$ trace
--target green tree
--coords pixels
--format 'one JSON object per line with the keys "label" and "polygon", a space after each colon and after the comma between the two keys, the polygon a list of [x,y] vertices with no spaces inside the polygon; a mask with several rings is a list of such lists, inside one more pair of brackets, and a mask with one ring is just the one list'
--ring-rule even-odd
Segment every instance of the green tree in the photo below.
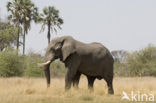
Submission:
{"label": "green tree", "polygon": [[48,28],[47,39],[48,37],[48,45],[50,43],[51,31],[57,33],[57,28],[61,29],[61,26],[59,25],[63,24],[63,19],[59,17],[59,10],[56,10],[55,7],[48,6],[50,7],[45,7],[43,10],[43,14],[41,16],[41,21],[43,24],[41,30],[42,31],[44,31],[45,30],[45,26],[49,27]]}
{"label": "green tree", "polygon": [[13,14],[8,17],[11,18],[14,23],[15,21],[18,26],[21,25],[22,25],[23,29],[23,54],[25,54],[25,36],[28,32],[29,28],[30,30],[31,25],[31,21],[34,20],[35,22],[37,21],[38,11],[37,7],[35,7],[35,5],[30,1],[32,0],[13,0],[12,2],[8,2],[8,6],[7,4],[8,11],[12,11],[10,12]]}
{"label": "green tree", "polygon": [[13,47],[16,45],[17,37],[16,39],[17,35],[17,30],[18,32],[17,28],[12,25],[8,23],[2,22],[0,22],[0,51],[2,51],[7,48],[9,47]]}

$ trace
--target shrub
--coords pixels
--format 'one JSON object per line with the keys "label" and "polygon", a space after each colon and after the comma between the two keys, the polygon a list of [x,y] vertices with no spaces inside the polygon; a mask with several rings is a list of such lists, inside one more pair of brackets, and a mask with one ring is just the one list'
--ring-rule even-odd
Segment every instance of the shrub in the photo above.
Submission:
{"label": "shrub", "polygon": [[23,62],[22,62],[23,60],[21,56],[18,56],[16,51],[11,49],[8,49],[2,52],[0,52],[0,76],[3,77],[19,76],[22,76],[23,72]]}
{"label": "shrub", "polygon": [[140,52],[135,52],[130,55],[127,59],[127,68],[129,69],[131,77],[132,76],[156,76],[156,47],[149,45],[148,47],[144,49],[139,51]]}
{"label": "shrub", "polygon": [[156,47],[152,46],[153,45],[149,45],[149,46],[139,51],[136,51],[132,53],[127,57],[125,58],[125,62],[121,63],[122,62],[116,62],[114,68],[115,66],[115,71],[114,69],[115,75],[122,76],[156,76]]}
{"label": "shrub", "polygon": [[44,75],[44,73],[43,71],[40,67],[39,68],[37,64],[42,62],[42,58],[40,54],[30,53],[26,56],[25,57],[25,66],[24,75],[28,77],[43,77]]}
{"label": "shrub", "polygon": [[[37,54],[32,52],[30,53],[29,54],[25,56],[25,66],[24,75],[27,77],[44,77],[44,72],[42,68],[38,67],[38,63],[42,63],[43,61],[43,57],[39,54]],[[64,76],[66,70],[65,69],[64,64],[59,61],[56,61],[52,62],[50,67],[51,71],[50,69],[51,73],[50,71],[52,77],[60,77]]]}
{"label": "shrub", "polygon": [[[43,58],[40,54],[34,53],[32,52],[24,56],[17,55],[17,52],[15,50],[11,49],[8,49],[2,52],[0,52],[0,77],[5,77],[18,76],[35,77],[44,77],[44,70],[43,72],[42,68],[38,67],[38,63],[42,63],[43,62]],[[58,61],[53,61],[55,62],[52,62],[50,67],[51,69],[51,76],[54,77],[60,77],[64,76],[66,69],[65,70],[64,64]]]}
{"label": "shrub", "polygon": [[54,77],[63,77],[64,76],[66,71],[65,67],[63,63],[59,61],[56,61],[52,62],[50,67],[51,71],[51,76]]}

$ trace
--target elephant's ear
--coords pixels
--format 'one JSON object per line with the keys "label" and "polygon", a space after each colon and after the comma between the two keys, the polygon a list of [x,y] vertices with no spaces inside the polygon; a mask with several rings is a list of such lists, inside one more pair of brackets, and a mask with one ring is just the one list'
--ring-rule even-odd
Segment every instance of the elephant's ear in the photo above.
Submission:
{"label": "elephant's ear", "polygon": [[63,61],[65,61],[69,55],[75,52],[75,47],[73,42],[66,40],[68,41],[64,41],[62,48],[62,51]]}

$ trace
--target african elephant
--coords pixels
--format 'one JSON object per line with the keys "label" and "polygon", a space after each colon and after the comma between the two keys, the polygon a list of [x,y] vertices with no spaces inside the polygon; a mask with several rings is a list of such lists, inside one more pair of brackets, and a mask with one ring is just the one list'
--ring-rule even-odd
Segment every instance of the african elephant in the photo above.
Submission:
{"label": "african elephant", "polygon": [[96,78],[102,80],[100,79],[104,79],[107,83],[108,89],[108,93],[110,94],[114,94],[113,85],[112,86],[113,78],[113,67],[114,61],[112,56],[108,49],[106,48],[101,44],[96,42],[87,44],[88,43],[83,43],[74,39],[73,37],[69,36],[61,36],[63,37],[59,37],[52,40],[48,46],[45,56],[45,62],[40,65],[44,68],[44,70],[47,82],[47,86],[49,87],[50,83],[50,72],[49,67],[51,62],[57,59],[60,59],[65,65],[67,69],[67,72],[65,78],[65,90],[66,90],[70,89],[72,84],[74,85],[72,86],[78,87],[80,76],[82,74],[86,75],[88,80],[88,88],[93,89],[93,84]]}

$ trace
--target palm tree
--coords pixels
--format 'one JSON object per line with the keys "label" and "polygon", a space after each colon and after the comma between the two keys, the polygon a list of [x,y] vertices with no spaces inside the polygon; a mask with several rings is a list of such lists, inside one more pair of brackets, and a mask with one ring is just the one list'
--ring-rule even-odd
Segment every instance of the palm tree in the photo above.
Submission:
{"label": "palm tree", "polygon": [[18,51],[19,47],[19,43],[20,29],[21,20],[20,18],[21,16],[20,15],[21,11],[20,13],[22,5],[20,4],[20,0],[15,0],[12,2],[8,2],[7,5],[7,10],[12,13],[8,16],[8,19],[12,21],[14,23],[15,27],[19,28],[18,29],[18,31],[17,34],[18,32],[17,37],[17,42],[16,47]]}
{"label": "palm tree", "polygon": [[51,31],[57,33],[57,28],[61,29],[61,26],[59,25],[63,24],[63,18],[62,20],[59,16],[59,11],[55,9],[55,7],[48,6],[50,7],[45,7],[43,10],[43,14],[41,16],[41,20],[43,23],[41,30],[42,31],[46,30],[45,29],[45,26],[49,27],[48,28],[48,32],[47,34],[48,44],[50,43],[51,32],[50,34]]}
{"label": "palm tree", "polygon": [[38,10],[35,6],[31,1],[32,0],[21,0],[22,6],[23,4],[22,9],[21,18],[24,32],[23,37],[23,54],[25,54],[25,36],[28,32],[29,28],[30,30],[31,25],[31,21],[34,20],[36,21],[36,17],[38,14]]}
{"label": "palm tree", "polygon": [[[8,2],[7,9],[8,7],[8,11],[12,11],[10,12],[13,14],[8,17],[19,26],[20,25],[22,25],[23,29],[23,54],[25,54],[25,36],[28,32],[28,29],[29,31],[31,25],[31,21],[34,20],[36,23],[38,15],[38,11],[34,4],[30,1],[32,0],[13,0],[13,2]],[[18,36],[18,41],[19,39],[19,34]]]}

